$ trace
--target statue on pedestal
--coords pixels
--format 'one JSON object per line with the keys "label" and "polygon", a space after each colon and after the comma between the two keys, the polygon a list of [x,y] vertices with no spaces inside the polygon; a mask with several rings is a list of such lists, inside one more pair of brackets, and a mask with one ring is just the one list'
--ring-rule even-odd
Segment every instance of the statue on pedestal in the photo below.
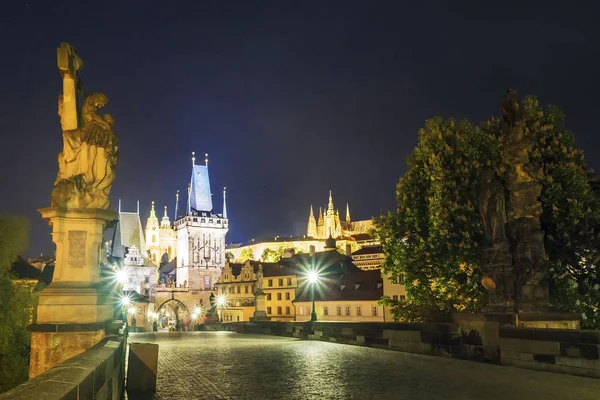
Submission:
{"label": "statue on pedestal", "polygon": [[118,159],[118,139],[113,129],[114,119],[110,114],[99,115],[98,110],[106,105],[110,99],[102,93],[95,93],[87,96],[81,105],[78,100],[82,95],[83,91],[81,82],[76,73],[83,67],[83,63],[71,45],[64,42],[58,50],[58,65],[63,77],[63,93],[59,96],[58,109],[63,131],[63,150],[58,157],[59,170],[51,196],[52,207],[67,208],[93,208],[108,209],[110,205],[109,193],[115,177],[115,169]]}
{"label": "statue on pedestal", "polygon": [[[510,89],[506,94],[502,106],[502,133],[504,137],[504,160],[508,167],[505,188],[492,170],[484,178],[485,183],[480,191],[480,210],[486,233],[492,247],[484,250],[483,274],[482,283],[490,293],[490,303],[488,310],[507,312],[530,311],[546,311],[548,306],[548,290],[543,283],[545,251],[540,219],[542,207],[538,199],[541,194],[543,175],[540,166],[530,163],[529,155],[533,146],[533,140],[525,136],[523,116],[516,92]],[[506,193],[509,199],[506,203]]]}
{"label": "statue on pedestal", "polygon": [[256,276],[255,290],[255,294],[262,294],[263,292],[262,287],[263,289],[263,269],[262,264],[259,264],[258,269]]}

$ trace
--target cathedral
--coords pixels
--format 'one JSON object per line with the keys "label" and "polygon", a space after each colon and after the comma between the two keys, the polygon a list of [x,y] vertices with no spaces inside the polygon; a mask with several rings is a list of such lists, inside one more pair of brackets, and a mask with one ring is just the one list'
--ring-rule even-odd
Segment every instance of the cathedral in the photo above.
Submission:
{"label": "cathedral", "polygon": [[355,235],[368,233],[373,227],[372,220],[357,221],[351,222],[349,206],[347,203],[345,220],[340,219],[339,209],[335,209],[332,198],[332,193],[330,190],[329,197],[329,203],[325,210],[319,208],[319,213],[318,220],[315,218],[312,205],[311,204],[306,237],[323,240],[329,237],[336,238],[349,237]]}

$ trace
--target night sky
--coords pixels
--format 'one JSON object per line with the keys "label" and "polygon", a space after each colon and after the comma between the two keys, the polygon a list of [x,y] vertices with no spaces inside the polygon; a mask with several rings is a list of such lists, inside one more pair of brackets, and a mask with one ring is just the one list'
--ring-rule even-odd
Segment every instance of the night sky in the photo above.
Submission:
{"label": "night sky", "polygon": [[426,118],[436,115],[469,119],[476,123],[499,113],[500,99],[508,86],[523,94],[536,94],[543,104],[557,104],[567,115],[567,127],[574,131],[591,167],[599,168],[600,135],[596,132],[600,87],[600,29],[596,20],[600,9],[580,6],[591,2],[489,1],[483,10],[480,1],[358,1],[193,1],[122,1],[118,2],[4,1],[0,4],[0,167],[3,192],[0,198],[0,213],[23,214],[32,222],[28,256],[53,253],[49,228],[35,209],[49,206],[49,197],[57,171],[56,157],[63,147],[56,102],[63,85],[56,64],[56,49],[63,40],[74,45],[85,64],[81,75],[86,92],[106,92],[112,100],[104,110],[115,116],[121,156],[112,193],[114,210],[120,197],[125,211],[134,211],[139,198],[144,224],[154,199],[161,215],[166,204],[172,217],[176,189],[185,194],[189,180],[192,150],[197,152],[197,162],[208,152],[214,207],[221,213],[223,185],[228,187],[229,243],[267,236],[305,234],[309,206],[325,206],[330,188],[343,219],[348,201],[353,219],[366,219],[395,207],[395,185],[405,169],[405,158],[416,145],[417,131]]}

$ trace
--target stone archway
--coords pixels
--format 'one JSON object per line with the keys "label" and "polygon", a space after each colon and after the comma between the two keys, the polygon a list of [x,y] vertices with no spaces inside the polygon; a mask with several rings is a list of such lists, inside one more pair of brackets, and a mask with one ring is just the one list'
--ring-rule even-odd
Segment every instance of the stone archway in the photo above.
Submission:
{"label": "stone archway", "polygon": [[191,315],[187,306],[182,301],[172,298],[165,301],[157,308],[156,312],[159,317],[158,323],[161,330],[181,330],[186,328],[190,323],[191,319]]}

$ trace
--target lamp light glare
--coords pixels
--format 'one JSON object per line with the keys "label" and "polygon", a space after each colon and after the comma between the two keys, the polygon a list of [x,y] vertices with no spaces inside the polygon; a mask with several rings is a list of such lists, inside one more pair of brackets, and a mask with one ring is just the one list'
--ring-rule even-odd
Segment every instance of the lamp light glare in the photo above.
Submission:
{"label": "lamp light glare", "polygon": [[310,271],[308,274],[308,279],[311,284],[313,284],[317,282],[319,277],[316,271]]}

